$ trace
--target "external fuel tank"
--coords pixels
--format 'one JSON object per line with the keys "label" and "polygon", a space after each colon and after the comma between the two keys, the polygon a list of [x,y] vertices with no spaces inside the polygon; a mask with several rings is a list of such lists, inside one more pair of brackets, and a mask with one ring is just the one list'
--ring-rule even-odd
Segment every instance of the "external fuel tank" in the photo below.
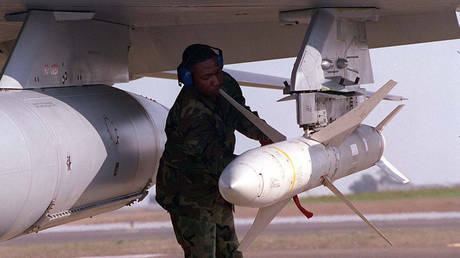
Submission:
{"label": "external fuel tank", "polygon": [[26,233],[40,230],[121,207],[143,196],[154,181],[166,138],[164,131],[167,109],[156,102],[112,87],[101,85],[55,88],[31,90],[4,90],[0,92],[0,202],[4,208],[0,214],[0,241]]}

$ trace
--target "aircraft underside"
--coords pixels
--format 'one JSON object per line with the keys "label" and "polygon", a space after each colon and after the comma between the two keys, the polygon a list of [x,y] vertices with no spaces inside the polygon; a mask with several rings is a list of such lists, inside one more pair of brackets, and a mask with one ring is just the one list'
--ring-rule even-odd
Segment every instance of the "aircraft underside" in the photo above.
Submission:
{"label": "aircraft underside", "polygon": [[[371,97],[360,85],[374,82],[368,48],[460,38],[455,12],[460,1],[425,1],[425,6],[401,7],[398,1],[351,1],[353,5],[342,6],[344,1],[323,1],[325,5],[317,6],[308,1],[268,1],[263,8],[251,0],[230,5],[223,2],[210,7],[193,0],[188,6],[177,6],[161,1],[144,1],[147,6],[127,6],[121,1],[110,10],[101,5],[95,6],[90,2],[74,6],[71,1],[53,8],[40,8],[39,0],[32,7],[14,3],[3,24],[12,24],[1,36],[4,67],[0,85],[0,130],[3,134],[0,143],[0,201],[7,209],[0,214],[0,241],[113,210],[143,199],[153,184],[165,141],[164,129],[167,109],[154,101],[116,89],[110,85],[173,69],[177,65],[181,51],[187,44],[199,42],[218,46],[226,51],[226,59],[229,63],[298,56],[290,80],[279,86],[289,98],[296,100],[298,125],[305,130],[305,136],[287,142],[283,135],[249,114],[248,118],[276,143],[249,151],[230,164],[224,172],[219,184],[221,193],[228,201],[242,205],[260,208],[254,224],[240,248],[244,250],[293,196],[320,185],[328,187],[383,237],[392,243],[345,199],[333,184],[334,180],[376,165],[381,167],[396,179],[404,183],[409,181],[382,156],[385,144],[381,131],[401,108],[399,107],[375,127],[360,125],[365,118],[396,84],[391,80]],[[243,164],[255,159],[266,160],[265,164],[276,164],[268,168],[245,167],[247,174],[241,175]],[[433,33],[421,33],[428,23]]]}

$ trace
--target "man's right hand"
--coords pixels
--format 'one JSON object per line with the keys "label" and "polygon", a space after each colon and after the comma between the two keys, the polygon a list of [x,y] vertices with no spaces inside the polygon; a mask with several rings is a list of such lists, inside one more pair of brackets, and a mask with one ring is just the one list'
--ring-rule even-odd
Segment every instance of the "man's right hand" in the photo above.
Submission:
{"label": "man's right hand", "polygon": [[267,138],[265,139],[259,140],[259,141],[262,147],[263,146],[268,145],[273,143],[274,142]]}

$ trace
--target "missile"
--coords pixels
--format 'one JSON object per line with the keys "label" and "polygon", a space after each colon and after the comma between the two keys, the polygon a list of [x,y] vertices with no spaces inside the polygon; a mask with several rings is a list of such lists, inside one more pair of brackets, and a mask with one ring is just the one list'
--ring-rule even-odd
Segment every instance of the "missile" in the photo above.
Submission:
{"label": "missile", "polygon": [[298,194],[322,185],[322,180],[326,176],[333,181],[351,174],[368,168],[380,161],[384,148],[384,136],[371,126],[361,125],[338,147],[326,147],[321,143],[305,137],[276,143],[251,150],[241,155],[228,165],[220,177],[219,188],[222,195],[226,200],[236,205],[259,208],[271,205],[281,200],[290,198]]}
{"label": "missile", "polygon": [[385,145],[385,139],[382,133],[383,129],[401,109],[404,105],[400,105],[375,127],[360,124],[397,83],[391,80],[371,96],[368,100],[311,136],[304,136],[291,140],[285,140],[284,136],[250,113],[236,106],[225,93],[220,93],[272,140],[273,144],[250,150],[244,153],[231,162],[224,170],[219,179],[219,190],[224,199],[236,205],[259,208],[254,223],[240,244],[239,250],[244,251],[254,239],[270,222],[289,201],[293,197],[298,194],[322,185],[327,187],[391,245],[390,240],[364,217],[339,191],[331,182],[376,165],[402,183],[406,183],[410,181],[383,157]]}

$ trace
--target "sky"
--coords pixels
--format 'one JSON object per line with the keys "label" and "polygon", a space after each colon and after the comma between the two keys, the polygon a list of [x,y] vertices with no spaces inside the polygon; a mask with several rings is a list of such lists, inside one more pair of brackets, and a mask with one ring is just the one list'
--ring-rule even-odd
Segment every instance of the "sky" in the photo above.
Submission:
{"label": "sky", "polygon": [[[399,83],[390,93],[407,97],[406,105],[385,129],[383,133],[386,139],[386,148],[383,155],[416,185],[427,185],[436,184],[445,185],[460,184],[460,39],[430,43],[374,49],[370,51],[375,83],[362,86],[369,90],[375,91],[391,78]],[[257,110],[263,119],[290,139],[300,137],[304,132],[297,126],[295,101],[275,102],[284,96],[280,90],[252,88],[243,86],[242,90],[248,104],[253,110]],[[171,107],[180,89],[176,81],[151,78],[142,78],[125,84],[117,84],[116,87],[154,99],[166,106]],[[226,68],[289,78],[295,58],[227,65]],[[382,101],[363,123],[375,126],[401,102]],[[372,168],[336,181],[339,189],[348,192],[348,186],[366,173],[378,178],[377,169]],[[249,149],[258,147],[259,143],[237,133],[237,143],[235,153],[239,154]]]}

